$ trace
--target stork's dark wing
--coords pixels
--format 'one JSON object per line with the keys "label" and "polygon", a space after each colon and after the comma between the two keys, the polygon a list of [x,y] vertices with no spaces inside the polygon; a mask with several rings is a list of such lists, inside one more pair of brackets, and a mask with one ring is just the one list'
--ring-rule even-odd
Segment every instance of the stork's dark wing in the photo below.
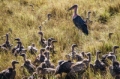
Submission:
{"label": "stork's dark wing", "polygon": [[73,22],[78,29],[81,29],[84,34],[88,35],[88,31],[87,26],[83,19],[79,16],[78,16],[74,18],[73,21]]}

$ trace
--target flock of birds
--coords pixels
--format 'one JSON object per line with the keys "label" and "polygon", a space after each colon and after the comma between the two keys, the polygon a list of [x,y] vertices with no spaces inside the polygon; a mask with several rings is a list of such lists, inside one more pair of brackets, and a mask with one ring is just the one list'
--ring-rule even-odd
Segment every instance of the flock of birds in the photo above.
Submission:
{"label": "flock of birds", "polygon": [[[118,47],[120,46],[113,46],[112,51],[107,54],[102,55],[101,59],[99,56],[101,53],[100,51],[96,51],[96,59],[93,64],[91,63],[92,57],[91,52],[86,53],[84,52],[79,53],[75,51],[75,49],[78,45],[77,44],[73,44],[71,47],[71,52],[65,56],[67,60],[62,60],[58,61],[57,67],[50,61],[51,57],[50,55],[55,56],[55,47],[54,43],[58,42],[52,37],[51,37],[46,40],[44,38],[44,34],[42,30],[41,31],[41,26],[39,27],[40,31],[37,33],[40,35],[40,39],[39,42],[42,47],[39,52],[34,43],[32,43],[29,47],[28,45],[28,49],[25,49],[20,38],[15,38],[17,45],[13,47],[12,43],[11,45],[9,40],[9,36],[8,32],[5,36],[6,36],[6,40],[5,43],[0,45],[0,51],[4,51],[6,52],[11,51],[11,52],[16,58],[16,60],[14,60],[10,63],[12,63],[12,67],[10,67],[0,72],[0,79],[15,79],[16,74],[16,65],[19,64],[19,61],[17,61],[17,57],[19,56],[23,57],[24,62],[23,63],[22,68],[25,68],[30,75],[31,76],[24,77],[21,79],[51,79],[52,76],[52,79],[57,79],[55,78],[63,79],[62,74],[65,73],[66,73],[65,79],[81,79],[83,78],[83,74],[89,69],[95,74],[100,73],[98,74],[102,75],[104,78],[108,70],[110,70],[110,74],[116,79],[120,79],[120,65],[118,61],[117,62],[116,49],[120,48]],[[86,23],[85,22],[78,14],[77,16],[77,5],[73,5],[69,10],[70,10],[74,9],[73,20],[74,23],[77,28],[82,30],[83,33],[87,35],[89,34]],[[27,51],[32,55],[37,54],[38,51],[39,53],[38,55],[33,61],[32,63],[30,59],[27,59]],[[60,74],[60,77],[56,77],[54,76],[58,74]],[[89,79],[88,75],[86,75],[86,78]],[[108,61],[110,61],[113,63],[108,63]],[[49,19],[51,15],[49,13]]]}

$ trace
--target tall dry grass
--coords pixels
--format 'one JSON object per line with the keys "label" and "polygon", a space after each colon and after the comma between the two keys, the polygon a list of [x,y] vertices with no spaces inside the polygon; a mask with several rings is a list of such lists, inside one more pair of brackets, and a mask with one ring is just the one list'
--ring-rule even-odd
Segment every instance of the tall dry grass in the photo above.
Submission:
{"label": "tall dry grass", "polygon": [[[87,52],[91,52],[93,56],[92,59],[92,63],[94,62],[95,58],[95,54],[96,50],[100,50],[103,54],[107,53],[112,50],[112,46],[116,45],[120,45],[119,38],[120,40],[119,32],[120,20],[119,22],[120,14],[120,4],[119,0],[59,0],[61,1],[55,0],[0,0],[0,43],[1,45],[4,41],[5,43],[5,38],[2,36],[9,32],[9,29],[12,29],[12,33],[10,33],[10,41],[15,47],[16,43],[14,42],[14,38],[19,37],[22,41],[25,48],[32,43],[35,43],[38,49],[42,48],[41,47],[38,42],[40,38],[38,34],[39,28],[38,28],[41,24],[42,26],[42,30],[44,33],[46,39],[50,37],[54,37],[58,42],[55,45],[55,49],[58,53],[50,60],[56,65],[58,60],[66,58],[63,56],[70,52],[70,48],[73,43],[76,43],[79,47],[75,50],[79,52],[83,51]],[[94,22],[90,25],[90,30],[89,28],[90,35],[86,36],[79,31],[74,25],[72,22],[71,15],[72,17],[72,11],[68,12],[67,9],[74,4],[78,4],[78,14],[79,14],[85,19],[86,15],[87,17],[87,12],[90,11],[92,12],[90,19],[90,20]],[[15,60],[15,58],[9,51],[6,55],[6,53],[1,51],[0,54],[0,71],[7,68],[9,66],[11,66],[11,60]],[[25,74],[23,74],[21,69],[20,68],[24,60],[20,57],[18,57],[18,61],[21,63],[16,67],[17,72],[16,79],[21,79],[21,77]],[[94,75],[91,73],[89,73],[90,79],[102,79],[100,75]],[[53,14],[51,20],[44,24],[43,24],[46,19],[47,19],[47,14],[49,13]],[[111,39],[109,41],[108,38],[108,33],[110,33],[110,31],[114,33]],[[32,60],[36,57],[29,55],[31,54],[27,53],[27,58]],[[107,74],[105,79],[112,79],[112,78],[108,70],[108,74]],[[120,56],[119,54],[120,48],[116,56]],[[26,71],[26,76],[30,75]],[[118,57],[118,61],[120,58]]]}

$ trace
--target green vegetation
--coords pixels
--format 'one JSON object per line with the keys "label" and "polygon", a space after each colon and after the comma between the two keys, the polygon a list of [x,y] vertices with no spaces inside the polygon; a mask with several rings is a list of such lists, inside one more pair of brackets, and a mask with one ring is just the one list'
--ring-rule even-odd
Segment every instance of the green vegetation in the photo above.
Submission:
{"label": "green vegetation", "polygon": [[[55,49],[57,53],[51,60],[56,66],[57,64],[57,60],[64,59],[66,58],[63,56],[69,53],[71,49],[70,48],[73,43],[77,44],[79,46],[78,47],[77,51],[82,52],[80,51],[91,52],[93,57],[92,59],[92,63],[93,62],[95,58],[95,54],[96,50],[100,50],[103,54],[107,53],[112,50],[112,46],[116,45],[120,46],[120,41],[119,43],[120,37],[120,19],[119,21],[120,15],[120,1],[118,0],[0,0],[0,43],[1,45],[4,41],[5,43],[5,38],[2,36],[11,31],[8,30],[12,29],[12,33],[10,33],[10,41],[15,47],[16,43],[14,42],[14,38],[19,37],[23,43],[24,46],[27,50],[27,46],[31,44],[31,43],[35,43],[37,48],[40,49],[41,47],[39,44],[39,38],[40,38],[38,34],[39,30],[38,26],[42,25],[42,30],[44,34],[45,38],[53,37],[58,41],[55,45]],[[75,27],[73,23],[71,18],[72,14],[72,10],[70,13],[66,10],[74,4],[78,4],[78,14],[85,18],[86,16],[86,12],[91,11],[91,15],[90,20],[93,21],[91,25],[89,30],[90,34],[86,36]],[[9,66],[11,66],[11,60],[15,60],[15,58],[11,53],[11,52],[6,53],[1,51],[0,54],[0,71],[7,68]],[[22,57],[18,57],[18,59],[17,60],[21,63],[16,67],[17,72],[16,79],[20,79],[24,75],[21,70],[20,67],[23,63],[23,61]],[[99,74],[97,75],[93,75],[93,73],[89,73],[90,79],[103,79]],[[44,25],[43,23],[47,18],[47,17],[48,12],[52,14],[52,18],[47,22]],[[27,54],[27,58],[32,60],[32,62],[35,58],[35,56],[31,56],[28,52]],[[112,79],[110,73],[107,73],[106,78],[104,79]],[[112,39],[109,39],[108,34],[112,32],[113,33],[114,33],[111,38]],[[119,48],[117,53],[118,59],[116,60],[120,60],[119,55],[120,50]],[[26,71],[26,76],[30,75]],[[102,40],[102,42],[99,41]]]}

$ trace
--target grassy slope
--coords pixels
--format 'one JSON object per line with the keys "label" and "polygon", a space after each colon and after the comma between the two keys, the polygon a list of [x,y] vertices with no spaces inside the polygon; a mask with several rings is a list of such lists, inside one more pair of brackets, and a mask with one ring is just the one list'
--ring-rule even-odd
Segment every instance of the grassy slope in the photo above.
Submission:
{"label": "grassy slope", "polygon": [[[16,45],[15,41],[14,43],[14,38],[19,37],[20,37],[26,49],[32,42],[36,44],[37,48],[41,48],[38,43],[39,37],[40,36],[36,33],[39,31],[38,26],[42,25],[42,29],[46,38],[53,37],[59,41],[55,44],[56,46],[55,48],[57,52],[57,55],[51,59],[56,64],[58,59],[65,59],[63,55],[64,55],[70,52],[70,48],[73,43],[77,43],[79,47],[78,47],[77,51],[82,52],[80,51],[91,52],[93,56],[93,62],[95,57],[94,58],[95,52],[96,50],[100,50],[104,53],[111,51],[111,47],[114,45],[120,45],[119,40],[120,36],[119,35],[119,29],[120,23],[119,19],[120,17],[120,12],[119,14],[120,5],[119,0],[117,0],[110,2],[110,0],[88,0],[60,0],[62,1],[54,0],[15,0],[10,0],[12,1],[4,0],[0,0],[0,11],[1,9],[0,16],[0,37],[1,35],[0,44],[2,44],[3,43],[5,38],[1,36],[9,32],[9,28],[11,28],[13,32],[13,33],[10,34],[10,42],[14,45]],[[90,27],[90,32],[89,36],[84,36],[84,33],[81,38],[81,36],[80,31],[78,31],[72,22],[71,18],[72,12],[67,12],[67,9],[71,6],[76,3],[79,5],[78,10],[79,8],[78,12],[82,17],[86,17],[86,12],[91,10],[92,14],[90,19],[94,22],[93,23]],[[2,51],[0,54],[0,71],[6,68],[12,64],[10,64],[11,60],[15,60],[15,57],[8,53],[9,54],[4,54]],[[23,74],[22,74],[20,70],[20,66],[21,66],[23,61],[21,57],[19,57],[18,60],[20,63],[17,67],[17,74],[16,79],[20,79]],[[44,25],[41,24],[48,18],[45,16],[49,13],[53,14],[52,15],[52,19]],[[111,40],[108,40],[108,35],[109,31],[114,33]],[[28,54],[27,53],[29,59],[34,59],[35,57]],[[99,75],[95,76],[94,77],[95,79],[97,79],[95,78],[101,79]],[[104,24],[99,22],[105,20],[107,22]],[[108,72],[106,79],[111,77]],[[93,76],[94,75],[90,74],[91,79],[93,79]],[[102,40],[106,43],[99,42],[99,40]],[[112,9],[112,11],[110,7],[114,8]],[[116,54],[119,56],[119,53]],[[33,7],[31,6],[29,5],[33,5]],[[119,49],[118,52],[120,51]]]}

